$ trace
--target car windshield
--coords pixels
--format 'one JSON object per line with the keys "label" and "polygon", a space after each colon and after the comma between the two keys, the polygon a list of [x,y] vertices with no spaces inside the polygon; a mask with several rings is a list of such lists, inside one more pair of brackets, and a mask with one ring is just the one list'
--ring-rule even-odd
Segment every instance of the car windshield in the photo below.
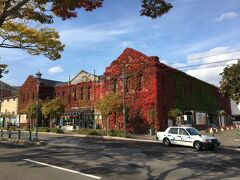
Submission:
{"label": "car windshield", "polygon": [[190,135],[201,135],[201,133],[196,129],[192,128],[188,128],[186,129]]}

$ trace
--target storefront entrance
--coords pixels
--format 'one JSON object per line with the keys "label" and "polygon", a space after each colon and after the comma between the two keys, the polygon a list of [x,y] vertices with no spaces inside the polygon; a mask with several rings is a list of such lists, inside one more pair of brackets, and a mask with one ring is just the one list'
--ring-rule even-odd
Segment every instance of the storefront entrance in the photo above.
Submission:
{"label": "storefront entrance", "polygon": [[79,108],[81,109],[76,109],[70,110],[65,112],[61,115],[60,120],[58,123],[58,125],[62,128],[66,130],[71,130],[85,128],[93,128],[94,124],[94,111],[93,109],[83,108]]}

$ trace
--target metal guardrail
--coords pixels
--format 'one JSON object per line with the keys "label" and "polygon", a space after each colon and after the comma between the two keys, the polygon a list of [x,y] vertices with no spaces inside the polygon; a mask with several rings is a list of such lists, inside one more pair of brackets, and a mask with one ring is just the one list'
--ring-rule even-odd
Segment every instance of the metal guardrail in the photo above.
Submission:
{"label": "metal guardrail", "polygon": [[31,142],[32,138],[32,133],[30,132],[23,132],[20,130],[5,130],[1,129],[0,132],[0,137],[3,138],[7,138],[9,139],[14,138],[12,139],[30,140]]}

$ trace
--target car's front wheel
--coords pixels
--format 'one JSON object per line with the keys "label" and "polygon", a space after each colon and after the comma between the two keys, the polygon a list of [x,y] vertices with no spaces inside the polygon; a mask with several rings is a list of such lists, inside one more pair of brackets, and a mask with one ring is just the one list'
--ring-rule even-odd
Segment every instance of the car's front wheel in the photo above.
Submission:
{"label": "car's front wheel", "polygon": [[202,150],[202,143],[200,141],[196,141],[195,143],[194,141],[194,148],[199,151]]}
{"label": "car's front wheel", "polygon": [[165,146],[170,146],[171,144],[170,140],[168,138],[164,138],[163,142]]}

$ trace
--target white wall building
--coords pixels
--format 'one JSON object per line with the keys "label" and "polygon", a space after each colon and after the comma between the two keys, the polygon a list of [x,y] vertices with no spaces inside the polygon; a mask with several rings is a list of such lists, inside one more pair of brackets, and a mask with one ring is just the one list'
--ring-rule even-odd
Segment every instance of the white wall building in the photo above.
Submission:
{"label": "white wall building", "polygon": [[234,101],[231,100],[231,110],[232,116],[234,116],[236,121],[240,121],[240,104],[237,105]]}

